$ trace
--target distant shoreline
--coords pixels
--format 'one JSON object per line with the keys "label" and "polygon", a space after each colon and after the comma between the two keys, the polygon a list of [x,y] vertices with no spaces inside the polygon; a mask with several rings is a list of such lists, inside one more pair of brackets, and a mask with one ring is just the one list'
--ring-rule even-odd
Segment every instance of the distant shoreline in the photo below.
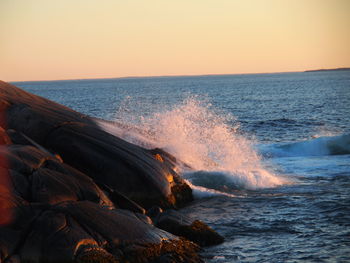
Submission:
{"label": "distant shoreline", "polygon": [[299,71],[291,71],[271,72],[267,72],[245,73],[235,73],[229,74],[231,73],[225,74],[227,73],[221,74],[198,74],[180,75],[182,74],[176,75],[162,75],[146,76],[148,75],[142,76],[143,75],[113,77],[105,77],[87,78],[83,78],[61,79],[56,79],[52,80],[50,79],[44,80],[46,79],[40,80],[35,80],[7,81],[10,83],[15,84],[23,82],[39,82],[70,81],[93,80],[97,80],[120,79],[127,79],[150,78],[161,78],[184,77],[202,77],[219,76],[242,75],[254,75],[273,74],[296,73],[312,72],[335,71],[350,71],[350,67],[341,67],[343,68],[323,69],[318,69]]}
{"label": "distant shoreline", "polygon": [[327,69],[323,69],[309,70],[303,71],[306,72],[315,72],[330,71],[350,71],[350,68],[348,67],[344,67],[346,68],[339,68]]}

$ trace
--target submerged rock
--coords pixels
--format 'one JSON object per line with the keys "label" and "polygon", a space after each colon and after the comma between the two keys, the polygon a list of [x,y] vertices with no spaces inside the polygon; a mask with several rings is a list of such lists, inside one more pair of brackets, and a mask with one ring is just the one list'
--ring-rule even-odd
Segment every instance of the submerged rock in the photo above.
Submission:
{"label": "submerged rock", "polygon": [[[193,263],[202,262],[198,254],[199,248],[197,244],[208,245],[207,226],[196,223],[178,224],[178,221],[168,218],[179,217],[175,212],[162,212],[162,208],[174,208],[184,205],[192,200],[192,190],[175,171],[176,158],[160,149],[148,150],[127,142],[100,129],[90,117],[48,100],[26,92],[10,84],[0,82],[0,249],[0,262],[31,262],[35,263],[76,262],[185,262]],[[152,206],[162,207],[156,225],[144,212]],[[174,228],[173,221],[177,222]]]}

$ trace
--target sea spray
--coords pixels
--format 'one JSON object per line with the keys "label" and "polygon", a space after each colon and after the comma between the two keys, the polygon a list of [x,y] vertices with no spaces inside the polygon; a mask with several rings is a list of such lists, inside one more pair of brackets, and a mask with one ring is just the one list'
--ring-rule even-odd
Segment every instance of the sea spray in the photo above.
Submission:
{"label": "sea spray", "polygon": [[246,188],[251,189],[276,186],[286,183],[285,179],[278,176],[269,171],[263,166],[261,158],[253,148],[253,142],[238,132],[239,126],[231,114],[218,113],[209,102],[192,96],[186,99],[181,103],[164,110],[136,119],[135,116],[128,117],[128,111],[118,111],[119,119],[118,124],[100,122],[100,126],[109,132],[133,143],[149,148],[159,147],[169,152],[192,168],[191,170],[182,169],[183,176],[195,185],[226,192],[231,192],[236,189]]}

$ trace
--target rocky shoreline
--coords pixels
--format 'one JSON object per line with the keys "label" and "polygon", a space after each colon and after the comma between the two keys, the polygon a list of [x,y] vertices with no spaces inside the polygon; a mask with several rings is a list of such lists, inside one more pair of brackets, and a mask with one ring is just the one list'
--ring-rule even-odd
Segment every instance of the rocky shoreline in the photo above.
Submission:
{"label": "rocky shoreline", "polygon": [[90,117],[79,113],[59,104],[29,93],[5,82],[0,82],[0,237],[0,262],[159,262],[203,262],[199,254],[200,246],[214,245],[223,242],[223,238],[201,221],[189,219],[175,210],[193,201],[192,190],[175,171],[176,158],[160,149],[148,150],[127,142],[100,129]]}

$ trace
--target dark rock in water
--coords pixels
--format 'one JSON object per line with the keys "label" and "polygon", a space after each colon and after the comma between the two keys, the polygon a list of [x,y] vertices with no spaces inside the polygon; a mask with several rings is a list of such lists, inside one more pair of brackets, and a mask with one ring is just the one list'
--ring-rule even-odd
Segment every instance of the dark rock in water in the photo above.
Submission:
{"label": "dark rock in water", "polygon": [[175,235],[184,237],[202,246],[207,246],[221,244],[225,239],[208,226],[202,222],[198,220],[193,221],[188,217],[174,210],[170,209],[163,212],[162,209],[152,208],[149,213],[155,225],[159,228],[171,233]]}
{"label": "dark rock in water", "polygon": [[[171,210],[163,212],[163,209],[180,207],[192,200],[192,190],[175,171],[176,159],[161,149],[147,150],[127,142],[104,131],[89,117],[76,112],[66,107],[26,92],[9,84],[0,81],[0,262],[31,262],[35,263],[76,262],[170,262],[174,263],[181,262],[197,263],[202,261],[198,255],[199,247],[188,239],[202,245],[209,245],[207,238],[218,239],[207,226],[198,221],[179,224],[179,214]],[[159,206],[150,215],[153,219],[157,218],[156,225],[145,213],[145,208]]]}

